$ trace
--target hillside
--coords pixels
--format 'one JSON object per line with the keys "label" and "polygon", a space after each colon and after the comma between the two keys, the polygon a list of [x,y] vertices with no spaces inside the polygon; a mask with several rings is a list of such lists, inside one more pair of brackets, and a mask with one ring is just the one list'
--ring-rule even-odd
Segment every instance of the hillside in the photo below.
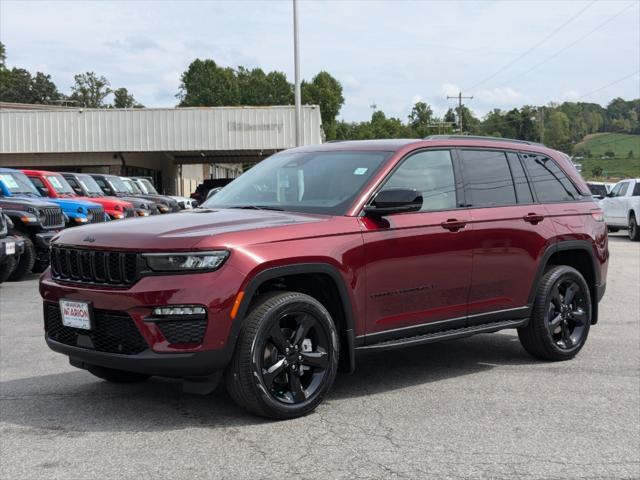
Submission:
{"label": "hillside", "polygon": [[[586,135],[582,141],[575,146],[576,155],[584,158],[575,161],[582,164],[582,176],[587,179],[607,179],[614,180],[631,177],[640,177],[640,135],[605,133]],[[602,173],[598,175],[601,168]],[[610,157],[613,152],[613,158]]]}

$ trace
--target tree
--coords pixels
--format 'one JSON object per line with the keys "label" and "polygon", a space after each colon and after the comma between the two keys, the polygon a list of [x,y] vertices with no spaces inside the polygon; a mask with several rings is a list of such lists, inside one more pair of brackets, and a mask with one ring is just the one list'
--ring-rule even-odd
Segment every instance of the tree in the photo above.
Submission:
{"label": "tree", "polygon": [[601,166],[595,165],[597,166],[592,167],[591,172],[592,177],[601,177],[603,174],[603,169]]}
{"label": "tree", "polygon": [[544,135],[545,143],[550,147],[568,153],[571,151],[571,133],[569,127],[569,120],[566,114],[563,111],[546,109],[545,117],[545,131]]}
{"label": "tree", "polygon": [[74,76],[74,84],[71,88],[72,93],[70,99],[76,102],[77,106],[88,108],[105,108],[104,99],[112,92],[109,81],[103,76],[98,76],[93,72],[88,72]]}
{"label": "tree", "polygon": [[632,159],[634,158],[634,154],[633,150],[630,150],[628,153],[627,157],[628,159]]}
{"label": "tree", "polygon": [[114,97],[113,104],[113,108],[143,108],[143,105],[137,102],[134,97],[130,94],[126,88],[119,88],[113,91]]}
{"label": "tree", "polygon": [[33,77],[31,87],[31,103],[40,104],[53,104],[57,103],[63,97],[53,82],[50,75],[47,75],[41,72],[37,72],[35,77]]}
{"label": "tree", "polygon": [[24,69],[15,67],[10,70],[4,68],[2,74],[0,88],[0,101],[6,102],[23,103],[33,103],[32,88],[32,78],[30,73]]}
{"label": "tree", "polygon": [[301,85],[302,104],[315,104],[320,106],[321,115],[323,128],[327,139],[336,139],[336,118],[344,102],[344,98],[342,94],[342,86],[335,78],[325,71],[321,71],[309,82],[303,81]]}
{"label": "tree", "polygon": [[181,76],[180,90],[177,96],[180,101],[180,106],[186,107],[203,106],[228,106],[239,105],[240,95],[240,90],[237,76],[233,69],[220,67],[211,59],[200,60],[196,59],[190,64],[188,68]]}
{"label": "tree", "polygon": [[413,132],[413,134],[419,138],[425,137],[429,135],[429,126],[432,121],[433,112],[431,107],[426,102],[416,102],[409,116],[409,124]]}
{"label": "tree", "polygon": [[1,42],[0,43],[0,69],[3,69],[7,67],[5,67],[6,57],[6,49],[5,45]]}

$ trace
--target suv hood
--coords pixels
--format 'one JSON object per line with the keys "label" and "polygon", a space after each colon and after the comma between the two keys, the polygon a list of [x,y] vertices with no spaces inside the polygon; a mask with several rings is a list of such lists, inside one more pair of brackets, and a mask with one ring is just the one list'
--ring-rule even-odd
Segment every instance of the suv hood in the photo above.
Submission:
{"label": "suv hood", "polygon": [[77,211],[78,207],[84,207],[85,209],[94,208],[101,208],[101,205],[94,203],[86,201],[75,199],[49,198],[50,202],[59,205],[65,213],[75,215],[79,214]]}
{"label": "suv hood", "polygon": [[45,199],[38,197],[16,197],[18,196],[6,197],[0,196],[0,206],[6,209],[11,209],[12,206],[28,206],[36,208],[55,207],[59,206],[55,203],[51,202],[50,199],[45,200]]}
{"label": "suv hood", "polygon": [[[206,210],[186,210],[177,215],[129,219],[122,222],[111,222],[100,224],[85,225],[80,229],[66,229],[56,238],[56,243],[94,248],[104,248],[122,250],[153,251],[190,250],[201,242],[215,236],[237,232],[316,222],[322,221],[331,217],[288,212],[246,210],[236,209]],[[260,239],[260,233],[257,231],[252,243],[257,243]],[[225,246],[223,238],[217,246]]]}

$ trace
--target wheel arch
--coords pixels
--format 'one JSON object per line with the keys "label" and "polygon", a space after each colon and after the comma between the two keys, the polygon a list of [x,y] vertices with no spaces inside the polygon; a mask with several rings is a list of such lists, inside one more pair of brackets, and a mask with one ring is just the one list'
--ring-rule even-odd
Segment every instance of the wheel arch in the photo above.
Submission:
{"label": "wheel arch", "polygon": [[349,373],[355,370],[354,319],[352,303],[343,277],[337,267],[327,263],[301,263],[268,268],[255,274],[246,285],[244,289],[244,295],[237,312],[231,334],[234,346],[237,339],[244,319],[252,303],[256,296],[267,291],[279,290],[289,290],[309,294],[322,303],[333,316],[340,338],[341,353],[340,358],[340,370]]}
{"label": "wheel arch", "polygon": [[534,282],[529,295],[529,306],[533,303],[539,282],[549,265],[567,265],[572,267],[579,271],[585,279],[589,287],[592,306],[592,324],[596,324],[598,320],[598,289],[601,284],[600,271],[598,267],[598,261],[592,247],[591,243],[585,240],[568,240],[555,243],[547,247],[540,261]]}

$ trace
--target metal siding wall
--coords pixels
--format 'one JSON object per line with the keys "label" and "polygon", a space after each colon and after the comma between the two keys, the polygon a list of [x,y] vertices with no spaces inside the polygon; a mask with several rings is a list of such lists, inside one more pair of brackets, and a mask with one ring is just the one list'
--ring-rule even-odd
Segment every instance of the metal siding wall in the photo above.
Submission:
{"label": "metal siding wall", "polygon": [[[0,111],[0,153],[142,152],[165,151],[202,151],[283,149],[295,146],[294,123],[294,107],[231,107],[180,109],[159,109],[42,111],[38,110]],[[304,106],[303,111],[303,138],[305,144],[322,143],[319,107]]]}

